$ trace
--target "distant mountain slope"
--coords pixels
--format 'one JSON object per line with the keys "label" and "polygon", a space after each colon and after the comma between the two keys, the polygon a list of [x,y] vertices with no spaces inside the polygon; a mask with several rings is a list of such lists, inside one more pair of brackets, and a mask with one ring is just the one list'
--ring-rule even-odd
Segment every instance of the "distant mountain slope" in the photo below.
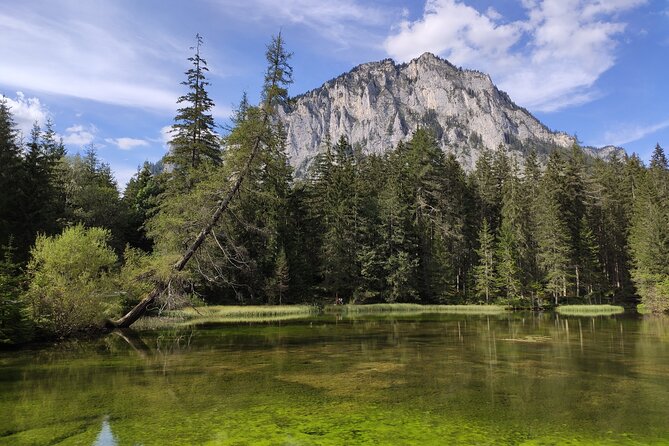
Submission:
{"label": "distant mountain slope", "polygon": [[[453,152],[467,169],[472,168],[483,146],[495,150],[501,143],[516,151],[525,152],[534,146],[540,154],[556,148],[568,148],[577,141],[565,133],[551,131],[525,109],[516,105],[507,94],[497,89],[488,75],[475,71],[458,69],[448,62],[428,52],[406,64],[397,64],[390,59],[363,64],[315,89],[295,98],[294,102],[280,110],[280,117],[287,126],[290,160],[299,176],[322,147],[327,134],[334,141],[344,134],[354,144],[360,144],[365,153],[381,153],[395,146],[401,140],[406,140],[417,127],[428,127],[433,130],[444,150]],[[594,155],[599,150],[590,148]]]}

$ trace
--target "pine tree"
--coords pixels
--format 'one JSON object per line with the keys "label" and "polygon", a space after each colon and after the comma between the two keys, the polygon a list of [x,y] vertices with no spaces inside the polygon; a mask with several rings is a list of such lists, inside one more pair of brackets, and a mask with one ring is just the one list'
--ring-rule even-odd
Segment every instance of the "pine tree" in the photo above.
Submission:
{"label": "pine tree", "polygon": [[18,141],[18,136],[14,121],[6,99],[3,96],[0,100],[0,225],[0,246],[7,245],[13,233],[20,229],[19,225],[22,219],[19,214],[23,191],[22,186],[23,178],[21,151]]}
{"label": "pine tree", "polygon": [[580,269],[579,268],[580,278],[580,283],[585,291],[589,303],[591,303],[593,297],[601,297],[603,290],[601,269],[602,270],[599,258],[600,248],[585,216],[584,216],[580,226],[580,231],[579,238],[580,242],[579,246],[580,250],[578,254]]}
{"label": "pine tree", "polygon": [[316,184],[316,190],[319,191],[321,208],[315,211],[321,216],[324,229],[321,252],[321,261],[323,285],[327,293],[336,298],[342,297],[346,299],[350,298],[357,285],[355,279],[358,275],[356,256],[357,246],[357,215],[358,211],[357,194],[355,188],[357,183],[355,162],[353,156],[353,149],[343,136],[331,150],[335,153],[326,156],[326,160],[322,161],[319,167],[323,169],[318,175],[324,184]]}
{"label": "pine tree", "polygon": [[538,249],[538,239],[539,215],[541,211],[540,196],[540,190],[542,175],[535,150],[531,150],[525,160],[523,176],[520,187],[522,200],[524,196],[525,215],[523,219],[527,232],[526,244],[524,247],[526,250],[523,261],[523,270],[525,277],[525,281],[524,286],[530,294],[531,306],[534,307],[536,295],[540,289],[543,275],[539,268]]}
{"label": "pine tree", "polygon": [[277,303],[281,306],[285,301],[285,295],[289,288],[289,279],[290,281],[289,267],[285,251],[283,247],[279,252],[276,260],[274,273],[268,282],[268,287],[267,291],[269,304]]}
{"label": "pine tree", "polygon": [[657,144],[651,159],[650,167],[642,177],[636,193],[633,219],[630,237],[630,244],[635,263],[632,275],[643,304],[650,310],[654,312],[663,312],[669,310],[669,234],[666,230],[669,226],[669,170],[666,157],[662,148]]}
{"label": "pine tree", "polygon": [[19,267],[14,258],[14,249],[12,245],[12,240],[10,239],[7,245],[1,247],[2,251],[0,254],[0,346],[10,344],[17,344],[29,341],[32,336],[32,326],[27,307],[21,297],[23,291],[22,282],[24,278],[21,273]]}
{"label": "pine tree", "polygon": [[148,220],[157,210],[158,198],[162,190],[161,185],[153,172],[155,165],[147,161],[129,181],[124,192],[122,202],[127,211],[128,224],[125,239],[131,246],[139,248],[145,251],[151,251],[153,244],[151,239],[147,236],[145,225]]}
{"label": "pine tree", "polygon": [[499,182],[501,173],[495,166],[495,161],[491,152],[487,149],[484,149],[477,160],[473,176],[481,203],[480,210],[480,219],[486,219],[492,230],[495,231],[499,225],[500,213],[499,206],[501,202],[500,191],[501,191]]}
{"label": "pine tree", "polygon": [[405,302],[418,300],[420,296],[416,282],[419,267],[418,242],[413,223],[414,219],[413,211],[413,184],[404,167],[404,162],[407,150],[406,144],[400,143],[396,151],[392,153],[389,159],[390,164],[387,181],[379,198],[380,223],[383,265],[385,283],[383,293],[386,302]]}
{"label": "pine tree", "polygon": [[495,262],[497,274],[497,288],[504,294],[507,299],[517,299],[522,297],[521,270],[519,266],[520,261],[519,256],[518,241],[516,237],[514,229],[510,224],[503,221],[499,231],[497,244],[495,252]]}
{"label": "pine tree", "polygon": [[211,112],[215,104],[209,97],[207,90],[208,82],[205,75],[208,71],[207,62],[201,55],[202,37],[197,33],[196,38],[195,54],[187,59],[193,66],[185,72],[187,79],[181,83],[189,89],[186,94],[178,98],[177,103],[183,105],[178,110],[172,130],[173,137],[169,144],[171,152],[167,159],[175,168],[179,172],[197,167],[201,162],[210,162],[219,163],[221,155],[219,138],[215,132],[215,124]]}
{"label": "pine tree", "polygon": [[498,280],[495,269],[495,259],[494,255],[495,249],[495,239],[492,231],[488,223],[487,219],[484,219],[479,232],[479,246],[476,251],[480,260],[474,270],[475,288],[478,296],[485,299],[485,303],[489,303],[492,297],[494,297]]}
{"label": "pine tree", "polygon": [[538,211],[537,216],[537,230],[536,234],[538,247],[538,263],[543,272],[546,284],[546,290],[551,294],[556,305],[560,296],[566,296],[570,281],[571,250],[569,229],[565,221],[560,201],[562,174],[564,165],[559,153],[554,152],[550,155],[546,171],[542,180],[539,200],[537,204]]}

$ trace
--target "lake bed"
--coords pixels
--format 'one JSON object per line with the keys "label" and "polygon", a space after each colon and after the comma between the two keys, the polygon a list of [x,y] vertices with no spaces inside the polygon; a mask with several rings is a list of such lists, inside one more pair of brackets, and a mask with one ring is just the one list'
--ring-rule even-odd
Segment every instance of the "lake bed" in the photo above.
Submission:
{"label": "lake bed", "polygon": [[116,332],[95,340],[76,340],[14,352],[0,352],[0,445],[25,445],[306,444],[488,444],[492,445],[597,444],[669,444],[669,319],[665,317],[575,317],[548,313],[506,313],[495,315],[420,314],[416,315],[332,314],[261,323],[210,324],[169,329]]}

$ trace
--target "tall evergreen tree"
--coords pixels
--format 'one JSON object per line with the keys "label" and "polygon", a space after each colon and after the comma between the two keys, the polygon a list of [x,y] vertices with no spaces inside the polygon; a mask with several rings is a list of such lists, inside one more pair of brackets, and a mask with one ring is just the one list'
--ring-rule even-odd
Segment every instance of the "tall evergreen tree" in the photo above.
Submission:
{"label": "tall evergreen tree", "polygon": [[188,60],[192,65],[185,73],[187,79],[181,83],[189,89],[186,94],[178,98],[177,103],[182,105],[178,110],[172,130],[172,138],[170,142],[171,153],[167,159],[174,166],[177,171],[197,167],[201,162],[208,161],[216,163],[220,162],[221,155],[219,138],[215,131],[215,124],[211,112],[215,104],[210,98],[207,91],[208,82],[205,75],[208,71],[207,62],[201,55],[202,37],[197,33],[195,47],[191,48],[196,52]]}
{"label": "tall evergreen tree", "polygon": [[496,285],[498,281],[495,269],[495,237],[486,218],[484,219],[479,232],[479,246],[476,251],[479,257],[479,261],[474,271],[475,283],[475,288],[478,296],[485,299],[486,304],[490,302],[491,298],[495,296],[496,290]]}
{"label": "tall evergreen tree", "polygon": [[542,179],[540,197],[538,203],[537,226],[538,262],[543,272],[546,285],[546,290],[553,298],[554,304],[558,305],[560,296],[566,297],[571,277],[570,273],[572,257],[569,228],[565,222],[561,201],[562,195],[564,162],[558,151],[550,154],[546,170]]}
{"label": "tall evergreen tree", "polygon": [[5,98],[1,96],[0,101],[0,226],[0,246],[6,246],[18,228],[21,221],[20,208],[23,193],[22,182],[24,178],[22,168],[21,148],[19,144],[15,123],[8,104]]}
{"label": "tall evergreen tree", "polygon": [[669,310],[669,234],[666,230],[669,226],[669,167],[663,150],[658,144],[652,155],[650,167],[641,180],[636,192],[634,212],[631,231],[630,243],[635,262],[633,273],[633,278],[642,301],[650,311],[663,312]]}

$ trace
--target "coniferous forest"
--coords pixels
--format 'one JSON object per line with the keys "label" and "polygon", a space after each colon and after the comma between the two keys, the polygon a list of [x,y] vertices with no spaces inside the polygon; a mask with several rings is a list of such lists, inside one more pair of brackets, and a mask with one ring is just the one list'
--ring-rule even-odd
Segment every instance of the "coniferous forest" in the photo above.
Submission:
{"label": "coniferous forest", "polygon": [[[280,34],[267,46],[267,63],[260,105],[251,105],[244,94],[230,123],[223,132],[212,117],[213,99],[208,95],[207,62],[201,55],[200,36],[186,71],[168,153],[160,163],[145,163],[120,194],[110,167],[99,159],[93,146],[84,154],[68,154],[50,122],[42,128],[36,125],[28,138],[20,137],[6,101],[0,101],[0,344],[20,343],[36,337],[66,336],[101,325],[104,320],[120,317],[155,289],[160,291],[149,312],[199,302],[222,304],[280,304],[348,302],[356,303],[407,302],[431,304],[498,303],[519,308],[537,309],[568,303],[615,303],[661,313],[669,309],[669,162],[658,143],[648,164],[635,155],[593,158],[578,147],[539,154],[528,146],[522,153],[499,146],[482,151],[471,172],[465,171],[454,155],[441,150],[429,128],[417,128],[412,137],[381,155],[368,155],[345,137],[327,141],[304,178],[294,177],[286,151],[286,135],[275,110],[290,101],[287,88],[292,81],[291,57]],[[179,260],[195,246],[186,261]]]}

